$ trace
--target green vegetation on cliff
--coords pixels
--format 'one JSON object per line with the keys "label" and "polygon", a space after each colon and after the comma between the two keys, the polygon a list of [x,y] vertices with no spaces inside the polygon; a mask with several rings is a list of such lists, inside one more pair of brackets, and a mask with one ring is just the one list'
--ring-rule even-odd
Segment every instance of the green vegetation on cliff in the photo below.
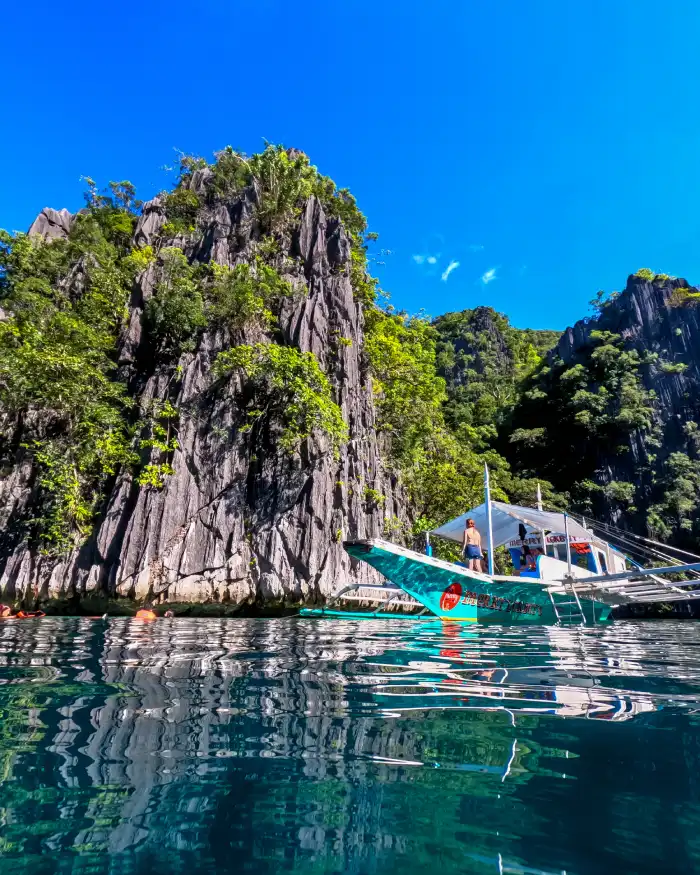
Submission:
{"label": "green vegetation on cliff", "polygon": [[644,387],[642,369],[653,362],[652,356],[642,357],[637,350],[627,348],[622,337],[612,332],[595,330],[590,333],[588,346],[577,351],[576,359],[566,363],[556,357],[537,370],[523,392],[508,439],[518,460],[518,469],[541,473],[560,490],[570,492],[573,501],[583,510],[600,509],[600,502],[593,501],[598,494],[609,505],[627,508],[633,503],[635,490],[632,483],[609,482],[603,487],[599,485],[597,473],[608,459],[630,453],[630,437],[636,433],[652,436],[654,394]]}
{"label": "green vegetation on cliff", "polygon": [[[37,465],[39,494],[33,525],[46,549],[60,552],[68,547],[74,534],[81,536],[88,532],[105,485],[122,466],[134,460],[129,422],[130,400],[125,383],[117,376],[114,352],[125,317],[132,274],[129,243],[138,206],[128,183],[112,184],[110,195],[88,194],[87,212],[75,218],[69,238],[48,244],[22,234],[14,236],[0,231],[0,304],[9,317],[0,322],[0,406],[2,410],[2,454],[7,461],[17,449],[13,443],[20,438],[24,450]],[[72,295],[69,291],[79,285],[82,294]]]}
{"label": "green vegetation on cliff", "polygon": [[325,434],[335,448],[347,440],[347,427],[338,406],[333,400],[330,384],[312,352],[303,353],[294,348],[279,346],[273,343],[259,343],[252,345],[241,345],[219,353],[213,367],[213,374],[219,378],[228,376],[237,369],[245,374],[252,394],[248,412],[248,425],[243,427],[248,431],[269,419],[281,425],[279,444],[287,452],[298,450],[300,443],[316,431]]}
{"label": "green vegetation on cliff", "polygon": [[463,424],[479,430],[485,438],[493,438],[495,431],[505,423],[519,399],[523,382],[541,363],[543,354],[553,347],[558,339],[560,332],[550,331],[520,330],[511,326],[506,317],[487,307],[441,315],[434,321],[439,337],[437,365],[440,372],[449,383],[449,399],[446,410],[448,420],[454,428]]}
{"label": "green vegetation on cliff", "polygon": [[[480,307],[433,318],[397,312],[377,294],[377,281],[368,274],[367,248],[375,238],[351,194],[320,174],[303,153],[270,144],[251,157],[227,147],[211,162],[184,156],[174,189],[160,196],[161,224],[147,246],[134,245],[134,232],[142,206],[129,182],[113,183],[101,194],[90,180],[85,209],[72,219],[66,239],[49,240],[0,232],[0,455],[5,466],[27,461],[34,467],[36,497],[34,517],[22,521],[35,545],[56,556],[87,536],[120,472],[131,473],[136,488],[162,490],[173,472],[180,415],[176,400],[184,369],[207,335],[225,339],[209,363],[213,385],[232,381],[243,432],[271,434],[280,453],[292,454],[313,434],[328,453],[336,452],[348,436],[331,377],[313,355],[284,344],[278,316],[307,290],[294,240],[312,197],[346,230],[335,271],[345,271],[364,316],[363,363],[371,379],[385,460],[407,491],[416,534],[481,502],[483,464],[490,464],[495,497],[533,505],[538,481],[548,508],[571,504],[586,513],[635,515],[661,536],[697,538],[700,449],[694,418],[685,416],[681,441],[665,452],[649,378],[680,380],[688,363],[637,348],[608,317],[619,307],[620,295],[599,293],[593,302],[598,320],[566,362],[554,352],[559,332],[516,329],[492,308]],[[250,241],[228,266],[201,254],[202,239],[214,213],[235,204],[249,207]],[[669,312],[694,311],[697,294],[677,281],[668,299]],[[166,395],[143,409],[136,400],[147,379],[158,376]],[[133,358],[121,356],[135,309],[141,315],[137,334],[143,340]],[[671,278],[643,269],[633,281],[658,285]],[[357,340],[338,336],[334,354]],[[368,501],[382,503],[371,486],[365,485]]]}
{"label": "green vegetation on cliff", "polygon": [[[414,514],[414,533],[423,532],[483,501],[483,466],[487,462],[491,471],[494,497],[532,504],[536,494],[536,480],[527,476],[513,476],[507,459],[495,449],[501,423],[506,421],[519,397],[522,384],[541,361],[541,351],[557,338],[556,332],[519,331],[509,325],[506,318],[485,307],[451,314],[433,320],[420,316],[413,317],[375,306],[367,313],[366,350],[373,375],[380,429],[390,434],[391,457],[408,489]],[[549,483],[542,480],[542,489],[551,506],[558,506],[562,499],[554,494]]]}

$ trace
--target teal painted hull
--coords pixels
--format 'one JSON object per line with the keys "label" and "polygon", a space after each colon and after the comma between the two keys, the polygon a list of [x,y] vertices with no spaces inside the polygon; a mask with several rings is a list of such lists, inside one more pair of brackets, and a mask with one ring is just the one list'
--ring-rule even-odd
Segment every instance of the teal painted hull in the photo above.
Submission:
{"label": "teal painted hull", "polygon": [[[555,624],[559,621],[553,609],[549,595],[542,584],[519,578],[508,581],[495,580],[486,575],[389,545],[385,547],[369,542],[346,543],[345,547],[350,555],[371,565],[390,581],[417,600],[436,616],[449,621],[503,624]],[[610,620],[611,608],[602,602],[580,599],[586,623],[602,623]],[[554,595],[562,618],[566,620],[572,609],[563,604],[571,598]],[[576,610],[570,621],[581,624],[581,616]],[[396,617],[398,615],[384,612],[384,616]]]}

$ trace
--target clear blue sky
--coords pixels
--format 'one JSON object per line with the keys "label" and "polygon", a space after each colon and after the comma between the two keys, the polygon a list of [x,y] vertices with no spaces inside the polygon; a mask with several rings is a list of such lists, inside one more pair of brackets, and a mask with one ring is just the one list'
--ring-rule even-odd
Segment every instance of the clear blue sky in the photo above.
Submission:
{"label": "clear blue sky", "polygon": [[[162,166],[175,163],[174,148],[207,156],[228,144],[253,152],[264,138],[304,149],[321,171],[351,188],[388,253],[376,270],[397,306],[433,314],[487,303],[508,314],[517,326],[562,328],[584,315],[596,289],[620,289],[628,274],[643,266],[700,282],[700,77],[697,58],[700,35],[700,3],[693,0],[402,0],[324,2],[271,0],[117,0],[113,3],[38,1],[8,4],[3,13],[0,227],[24,230],[43,205],[76,210],[81,204],[81,175],[91,175],[100,183],[129,177],[147,199],[170,179]],[[450,262],[460,263],[442,280]]]}

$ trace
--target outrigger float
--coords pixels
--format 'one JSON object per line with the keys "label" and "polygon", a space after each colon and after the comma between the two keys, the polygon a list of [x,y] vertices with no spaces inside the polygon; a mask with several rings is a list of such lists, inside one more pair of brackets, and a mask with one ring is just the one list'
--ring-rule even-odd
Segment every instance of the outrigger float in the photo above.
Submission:
{"label": "outrigger float", "polygon": [[[678,583],[662,579],[661,575],[698,572],[700,562],[644,568],[567,513],[543,511],[540,498],[537,509],[491,501],[488,471],[485,467],[485,502],[427,534],[425,555],[377,538],[345,542],[344,547],[353,558],[368,563],[386,578],[388,585],[351,584],[338,591],[324,608],[301,610],[301,616],[347,618],[421,616],[431,615],[443,620],[503,624],[596,624],[610,621],[612,609],[618,605],[700,599],[700,589],[687,590],[700,585],[698,577]],[[472,518],[481,533],[486,533],[488,573],[472,570],[462,564],[440,560],[431,555],[430,535],[441,537],[461,544],[466,520]],[[494,548],[507,546],[517,569],[524,546],[535,559],[533,568],[520,570],[519,575],[494,574]],[[375,611],[351,611],[333,607],[342,601],[378,604]]]}

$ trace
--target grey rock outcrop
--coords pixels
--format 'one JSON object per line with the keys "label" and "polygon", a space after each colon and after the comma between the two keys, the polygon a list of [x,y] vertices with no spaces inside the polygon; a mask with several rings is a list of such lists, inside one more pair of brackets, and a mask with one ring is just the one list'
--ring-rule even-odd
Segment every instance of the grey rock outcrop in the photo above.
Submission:
{"label": "grey rock outcrop", "polygon": [[59,211],[46,207],[40,213],[32,224],[28,232],[29,235],[38,235],[46,239],[66,238],[69,232],[72,216],[66,208]]}
{"label": "grey rock outcrop", "polygon": [[[349,431],[349,440],[336,457],[323,438],[309,438],[294,456],[279,452],[274,431],[250,433],[238,399],[242,388],[237,377],[224,385],[214,384],[210,367],[217,353],[235,341],[224,328],[205,333],[195,351],[181,356],[179,383],[156,367],[138,387],[137,398],[142,411],[154,400],[170,399],[179,409],[178,446],[172,461],[174,471],[161,491],[137,486],[133,473],[122,473],[113,487],[100,522],[88,542],[58,563],[31,551],[22,537],[13,538],[14,523],[31,513],[33,474],[23,462],[0,478],[0,503],[8,533],[0,545],[0,590],[10,597],[33,591],[54,597],[92,591],[169,600],[251,602],[312,600],[326,596],[347,580],[374,581],[374,572],[350,560],[342,545],[342,539],[381,536],[386,521],[406,518],[404,499],[393,475],[385,468],[377,436],[371,382],[363,362],[363,313],[350,285],[349,240],[340,222],[325,215],[321,203],[312,196],[288,239],[289,249],[279,254],[277,268],[296,290],[279,314],[279,330],[284,343],[314,354],[329,378]],[[256,189],[251,186],[237,201],[204,209],[198,234],[174,240],[192,261],[235,265],[251,258],[258,230],[255,217]],[[151,268],[136,281],[118,356],[120,366],[135,373],[138,359],[149,352],[142,327],[143,308],[154,288]],[[159,197],[145,204],[134,235],[136,245],[154,244],[166,218]],[[31,230],[53,238],[70,227],[70,215],[44,209]],[[260,329],[249,328],[235,342],[260,342]],[[198,170],[190,184],[201,187],[207,181]],[[368,489],[383,496],[383,501],[367,501]]]}
{"label": "grey rock outcrop", "polygon": [[572,361],[590,344],[590,335],[593,330],[615,332],[623,337],[629,345],[641,352],[657,353],[666,363],[686,365],[683,373],[665,373],[657,368],[649,368],[644,371],[645,385],[656,393],[656,409],[659,420],[665,424],[675,420],[681,424],[700,415],[700,359],[697,354],[700,343],[700,309],[691,302],[684,305],[679,297],[679,290],[697,291],[683,278],[665,278],[652,281],[631,274],[624,290],[612,305],[606,306],[598,318],[580,320],[564,332],[552,354],[558,355],[566,364]]}

